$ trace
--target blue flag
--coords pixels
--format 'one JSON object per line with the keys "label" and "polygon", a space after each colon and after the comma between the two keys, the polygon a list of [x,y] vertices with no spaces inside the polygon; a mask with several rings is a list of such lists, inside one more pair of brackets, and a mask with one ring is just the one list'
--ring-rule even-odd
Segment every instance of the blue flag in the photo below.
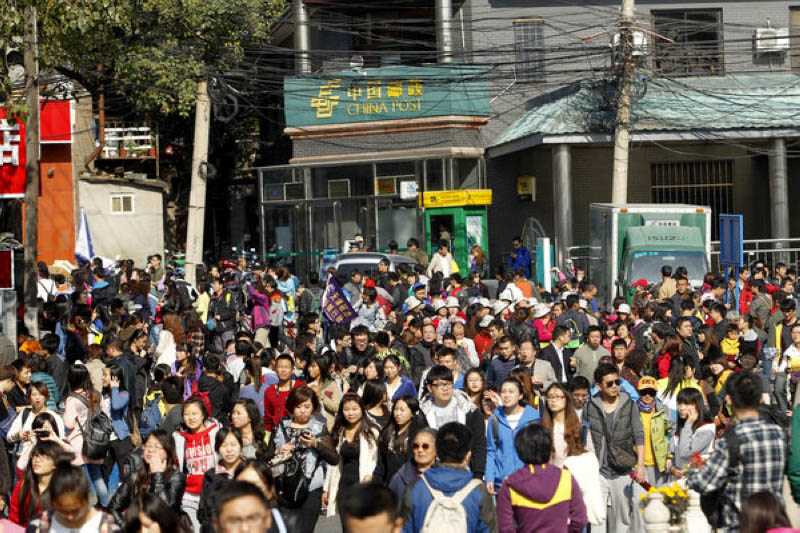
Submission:
{"label": "blue flag", "polygon": [[347,324],[357,316],[354,310],[340,285],[332,275],[328,281],[322,301],[322,308],[325,315],[331,322],[338,324]]}

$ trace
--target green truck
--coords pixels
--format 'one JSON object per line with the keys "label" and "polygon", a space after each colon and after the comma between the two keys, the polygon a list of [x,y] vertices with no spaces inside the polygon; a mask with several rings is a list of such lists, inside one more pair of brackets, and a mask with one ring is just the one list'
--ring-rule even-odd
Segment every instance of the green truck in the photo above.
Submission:
{"label": "green truck", "polygon": [[711,207],[680,204],[621,204],[591,203],[590,211],[589,279],[597,286],[597,302],[601,309],[611,310],[613,299],[619,295],[627,295],[633,283],[643,278],[651,285],[661,281],[661,267],[669,264],[674,270],[680,266],[686,267],[691,286],[701,287],[704,274],[709,271],[711,244]]}

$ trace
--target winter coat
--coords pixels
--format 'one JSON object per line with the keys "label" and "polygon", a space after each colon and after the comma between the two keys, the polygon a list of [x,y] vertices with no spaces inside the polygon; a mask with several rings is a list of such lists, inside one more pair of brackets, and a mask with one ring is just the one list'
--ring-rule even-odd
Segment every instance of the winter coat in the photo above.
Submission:
{"label": "winter coat", "polygon": [[407,395],[416,396],[417,394],[417,390],[412,381],[408,378],[404,376],[399,376],[401,383],[390,399],[391,403],[393,404],[400,398]]}
{"label": "winter coat", "polygon": [[[495,512],[494,499],[488,492],[484,483],[478,483],[470,492],[462,502],[467,520],[467,533],[498,532],[497,516]],[[428,508],[433,500],[433,496],[420,477],[410,484],[403,497],[400,514],[406,519],[403,528],[403,533],[416,533],[422,529]],[[428,469],[424,474],[426,480],[434,489],[442,492],[447,496],[451,496],[472,481],[473,475],[467,470],[445,466]]]}
{"label": "winter coat", "polygon": [[179,464],[179,471],[186,472],[186,493],[201,495],[203,479],[206,471],[214,467],[218,461],[214,449],[215,440],[219,427],[216,421],[210,419],[205,422],[204,427],[196,433],[189,433],[182,428],[172,434],[175,443],[176,453]]}
{"label": "winter coat", "polygon": [[531,256],[529,251],[526,246],[523,245],[513,251],[515,257],[509,256],[509,266],[511,270],[522,269],[524,272],[526,278],[530,277],[530,270]]}
{"label": "winter coat", "polygon": [[410,461],[403,464],[392,477],[388,484],[388,488],[395,494],[397,501],[401,501],[408,485],[418,478],[420,474],[413,462]]}
{"label": "winter coat", "polygon": [[566,531],[573,533],[580,533],[588,522],[581,491],[577,482],[568,470],[559,468],[551,464],[543,465],[527,465],[514,472],[503,484],[498,494],[497,510],[500,532],[515,532],[560,533]]}
{"label": "winter coat", "polygon": [[[486,470],[486,456],[487,452],[485,434],[485,425],[482,413],[470,399],[466,393],[460,390],[454,390],[452,401],[457,402],[458,412],[458,421],[468,426],[472,434],[470,469],[476,478],[482,479]],[[431,395],[426,395],[420,403],[420,411],[425,419],[428,427],[438,429],[433,411],[434,403]]]}
{"label": "winter coat", "polygon": [[[337,465],[339,461],[337,450],[330,435],[327,430],[324,418],[315,415],[309,420],[308,428],[318,440],[317,448],[304,447],[300,442],[293,442],[297,446],[303,449],[304,464],[303,468],[306,476],[310,481],[309,487],[310,491],[322,488],[325,476],[325,462],[329,465]],[[268,446],[266,456],[271,458],[287,441],[287,437],[291,423],[291,419],[287,417],[280,422],[273,432]]]}
{"label": "winter coat", "polygon": [[[487,445],[486,473],[485,478],[487,482],[493,482],[497,485],[501,484],[506,477],[524,466],[515,449],[514,440],[517,433],[525,427],[540,420],[540,412],[530,406],[525,406],[521,417],[516,427],[512,430],[509,424],[504,408],[500,406],[494,411],[489,420],[486,439]],[[498,431],[495,436],[495,427]]]}
{"label": "winter coat", "polygon": [[[186,477],[184,473],[179,471],[174,471],[168,476],[163,473],[151,473],[146,493],[159,497],[175,512],[180,512],[182,500],[186,484]],[[135,503],[141,495],[139,491],[137,475],[132,475],[122,481],[108,504],[108,511],[114,515],[120,523],[124,523],[123,514]]]}

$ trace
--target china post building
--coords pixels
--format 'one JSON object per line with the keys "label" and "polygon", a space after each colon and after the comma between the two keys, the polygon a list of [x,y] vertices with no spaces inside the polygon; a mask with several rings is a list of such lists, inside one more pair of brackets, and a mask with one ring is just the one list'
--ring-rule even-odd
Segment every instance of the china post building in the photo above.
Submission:
{"label": "china post building", "polygon": [[[485,168],[480,131],[489,119],[488,77],[486,69],[463,65],[444,64],[418,67],[397,66],[285,78],[284,85],[285,132],[292,138],[293,152],[289,165],[256,168],[259,182],[262,249],[273,257],[282,257],[301,274],[320,268],[320,252],[342,249],[344,242],[359,233],[364,236],[369,248],[383,251],[392,238],[404,248],[408,237],[418,237],[430,253],[431,243],[445,234],[458,249],[465,249],[472,243],[486,246],[485,205],[487,201]],[[431,193],[450,191],[447,195]]]}

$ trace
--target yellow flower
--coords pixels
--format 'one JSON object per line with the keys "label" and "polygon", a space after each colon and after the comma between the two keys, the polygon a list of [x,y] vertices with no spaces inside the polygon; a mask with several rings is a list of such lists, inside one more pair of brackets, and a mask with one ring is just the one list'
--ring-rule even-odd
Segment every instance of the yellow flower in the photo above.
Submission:
{"label": "yellow flower", "polygon": [[681,498],[687,498],[688,496],[688,494],[680,487],[678,487],[677,492],[678,496]]}

